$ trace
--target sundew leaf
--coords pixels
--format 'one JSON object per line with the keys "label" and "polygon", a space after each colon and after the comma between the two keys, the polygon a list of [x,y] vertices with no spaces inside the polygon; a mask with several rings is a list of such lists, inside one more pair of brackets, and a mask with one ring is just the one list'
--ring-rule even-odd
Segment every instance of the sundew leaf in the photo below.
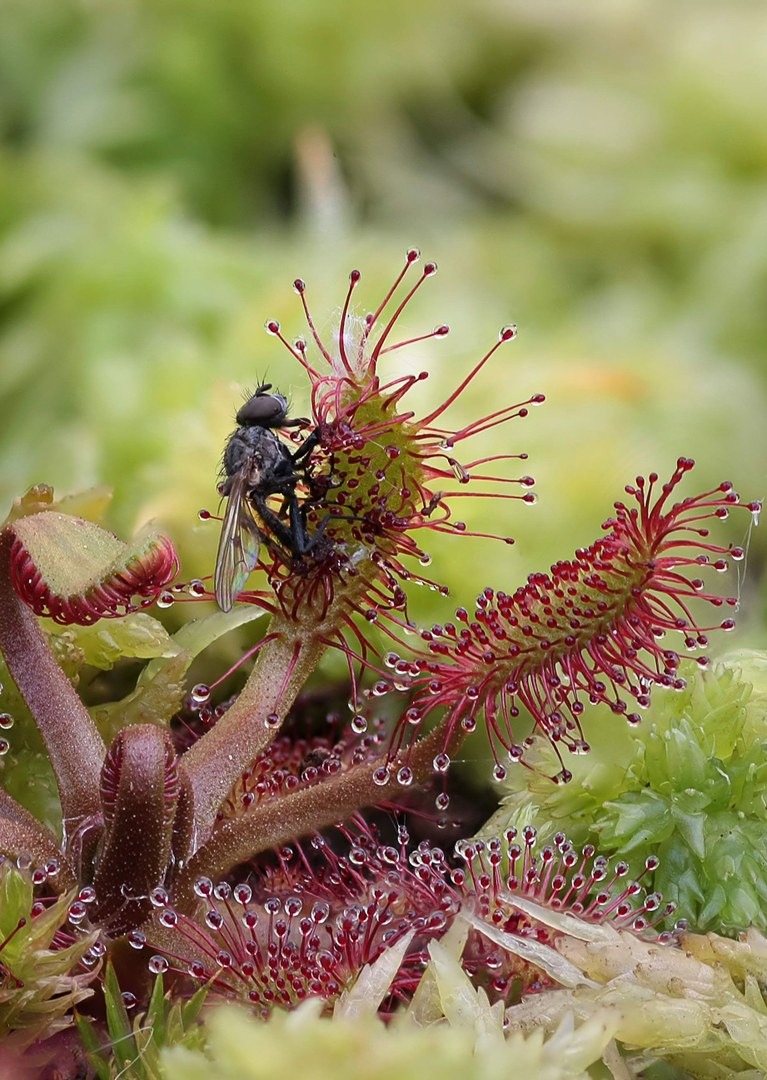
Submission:
{"label": "sundew leaf", "polygon": [[153,597],[170,581],[177,571],[178,563],[172,544],[166,537],[148,531],[128,545],[93,522],[55,511],[43,511],[19,519],[6,527],[13,538],[11,553],[11,573],[15,592],[39,615],[47,615],[62,624],[90,624],[103,617],[120,616],[131,610],[135,597]]}
{"label": "sundew leaf", "polygon": [[53,593],[62,596],[78,595],[111,573],[119,562],[123,561],[130,548],[113,534],[92,522],[55,511],[44,511],[18,520],[13,532],[21,541]]}

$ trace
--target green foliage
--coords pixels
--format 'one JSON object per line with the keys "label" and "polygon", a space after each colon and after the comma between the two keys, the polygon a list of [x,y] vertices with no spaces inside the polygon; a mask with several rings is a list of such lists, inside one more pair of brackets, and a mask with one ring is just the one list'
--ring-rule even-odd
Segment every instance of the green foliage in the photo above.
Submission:
{"label": "green foliage", "polygon": [[[189,669],[196,657],[205,649],[232,630],[261,619],[264,613],[255,607],[242,607],[229,613],[215,612],[186,624],[170,639],[162,652],[155,652],[153,660],[142,669],[134,689],[120,700],[94,706],[92,714],[102,732],[111,737],[127,724],[144,722],[167,723],[180,707],[189,690]],[[161,625],[154,620],[150,620],[152,625],[149,637],[160,637],[154,630],[162,631]]]}
{"label": "green foliage", "polygon": [[45,1038],[72,1024],[72,1008],[94,992],[89,988],[97,972],[80,965],[81,961],[98,936],[97,932],[83,933],[70,944],[59,945],[53,938],[66,922],[73,896],[62,896],[48,906],[45,911],[32,917],[33,887],[29,873],[18,870],[5,860],[0,865],[0,1040],[9,1047],[24,1048],[41,1038]]}
{"label": "green foliage", "polygon": [[545,831],[562,828],[577,845],[592,841],[603,854],[615,853],[629,862],[634,874],[641,873],[648,855],[661,858],[653,883],[667,901],[677,902],[679,915],[700,929],[735,930],[767,926],[767,873],[763,856],[767,803],[764,792],[767,781],[767,702],[764,654],[751,654],[701,670],[691,662],[683,669],[689,685],[682,692],[657,692],[640,726],[631,728],[604,708],[587,717],[586,735],[593,747],[590,755],[567,762],[575,774],[571,784],[557,787],[545,778],[556,770],[556,759],[547,740],[537,739],[530,761],[538,771],[515,770],[509,777],[504,803],[487,827],[495,833],[531,811]]}
{"label": "green foliage", "polygon": [[166,1048],[180,1046],[194,1050],[203,1046],[203,1035],[199,1020],[207,991],[203,986],[189,1001],[177,1000],[165,992],[161,974],[156,977],[147,1010],[131,1019],[126,1008],[114,968],[108,963],[104,983],[104,993],[106,1008],[106,1024],[109,1042],[105,1044],[97,1027],[83,1015],[78,1015],[77,1026],[98,1080],[113,1080],[117,1076],[135,1080],[158,1080],[163,1074],[160,1066],[161,1052]]}
{"label": "green foliage", "polygon": [[335,1020],[321,1017],[317,1002],[307,1001],[291,1013],[276,1012],[264,1023],[233,1006],[223,1007],[210,1014],[207,1023],[207,1044],[204,1054],[176,1048],[162,1054],[162,1080],[204,1080],[213,1073],[222,1080],[271,1080],[274,1076],[299,1075],[306,1080],[357,1080],[363,1061],[365,1075],[372,1080],[420,1080],[426,1066],[443,1080],[462,1080],[468,1075],[477,1080],[498,1080],[521,1073],[531,1080],[587,1080],[586,1066],[597,1060],[610,1038],[610,1030],[598,1020],[573,1030],[570,1022],[546,1042],[539,1033],[504,1038],[500,1013],[493,1017],[486,1002],[477,1006],[475,997],[475,1007],[462,1015],[457,1006],[451,1018],[424,1028],[406,1019],[388,1026],[374,1016]]}
{"label": "green foliage", "polygon": [[[580,974],[571,987],[546,994],[546,1007],[533,997],[506,1012],[510,1031],[527,1031],[532,1020],[540,1033],[553,1030],[571,1015],[584,1020],[600,1018],[612,1028],[616,1040],[623,1045],[625,1057],[604,1055],[614,1077],[643,1075],[647,1063],[655,1059],[680,1069],[682,1076],[708,1080],[762,1076],[767,1065],[767,1000],[765,993],[767,938],[752,929],[737,943],[712,933],[704,937],[684,934],[679,948],[658,945],[602,925],[582,926],[576,920],[527,903],[525,907],[562,934],[557,943],[556,957],[571,962]],[[650,1075],[669,1076],[666,1071]]]}
{"label": "green foliage", "polygon": [[[278,184],[294,153],[294,141],[302,130],[315,125],[330,128],[337,137],[362,130],[371,113],[386,115],[404,95],[426,93],[433,84],[445,87],[445,64],[477,55],[482,43],[481,20],[470,35],[460,21],[460,4],[426,0],[414,6],[402,0],[385,9],[364,9],[345,0],[331,0],[319,8],[304,1],[286,6],[237,0],[211,8],[202,0],[170,0],[160,5],[141,1],[90,9],[69,0],[52,7],[43,0],[14,0],[5,6],[7,32],[0,55],[4,109],[0,117],[11,145],[55,147],[63,154],[82,154],[131,174],[174,175],[185,200],[201,218],[242,227],[280,203]],[[400,48],[392,51],[381,44],[396,25]],[[441,18],[440,49],[434,49],[433,26]],[[446,20],[458,15],[454,28]]]}

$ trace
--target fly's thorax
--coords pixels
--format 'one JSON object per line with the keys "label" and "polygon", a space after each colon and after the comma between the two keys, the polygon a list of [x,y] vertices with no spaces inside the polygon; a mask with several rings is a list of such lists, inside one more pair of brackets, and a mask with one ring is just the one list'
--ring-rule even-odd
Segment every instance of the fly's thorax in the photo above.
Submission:
{"label": "fly's thorax", "polygon": [[244,426],[237,429],[230,438],[225,448],[223,464],[226,475],[229,479],[242,471],[246,471],[254,484],[264,481],[267,485],[273,484],[278,486],[293,476],[293,466],[290,452],[273,431],[266,428],[255,426]]}

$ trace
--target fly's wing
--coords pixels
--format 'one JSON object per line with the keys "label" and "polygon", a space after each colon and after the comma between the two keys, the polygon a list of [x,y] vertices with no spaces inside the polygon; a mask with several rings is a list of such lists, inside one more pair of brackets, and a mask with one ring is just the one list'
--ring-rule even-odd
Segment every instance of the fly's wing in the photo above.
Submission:
{"label": "fly's wing", "polygon": [[233,478],[219,542],[214,577],[215,596],[221,611],[228,612],[233,607],[234,599],[243,589],[249,575],[257,564],[260,542],[260,534],[247,497],[247,484],[245,476],[239,474]]}

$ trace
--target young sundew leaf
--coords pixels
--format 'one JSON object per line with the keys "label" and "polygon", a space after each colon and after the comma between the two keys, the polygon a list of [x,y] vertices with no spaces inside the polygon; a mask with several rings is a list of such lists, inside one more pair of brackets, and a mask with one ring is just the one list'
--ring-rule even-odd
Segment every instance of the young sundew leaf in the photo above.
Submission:
{"label": "young sundew leaf", "polygon": [[[193,660],[211,644],[227,632],[264,616],[264,612],[251,606],[243,606],[228,613],[218,612],[186,624],[168,640],[166,650],[156,655],[141,672],[134,690],[120,701],[104,704],[93,709],[91,714],[105,737],[110,737],[128,723],[165,722],[180,708],[189,689],[187,675]],[[114,626],[120,626],[124,620]]]}
{"label": "young sundew leaf", "polygon": [[126,553],[129,547],[113,535],[94,523],[55,511],[45,511],[19,520],[13,529],[53,592],[62,596],[79,594],[102,578]]}
{"label": "young sundew leaf", "polygon": [[165,628],[158,620],[143,612],[133,612],[118,620],[103,621],[94,625],[72,628],[66,632],[73,634],[73,642],[82,652],[83,663],[105,670],[112,668],[117,661],[123,658],[143,659],[168,658],[179,654],[182,650]]}

